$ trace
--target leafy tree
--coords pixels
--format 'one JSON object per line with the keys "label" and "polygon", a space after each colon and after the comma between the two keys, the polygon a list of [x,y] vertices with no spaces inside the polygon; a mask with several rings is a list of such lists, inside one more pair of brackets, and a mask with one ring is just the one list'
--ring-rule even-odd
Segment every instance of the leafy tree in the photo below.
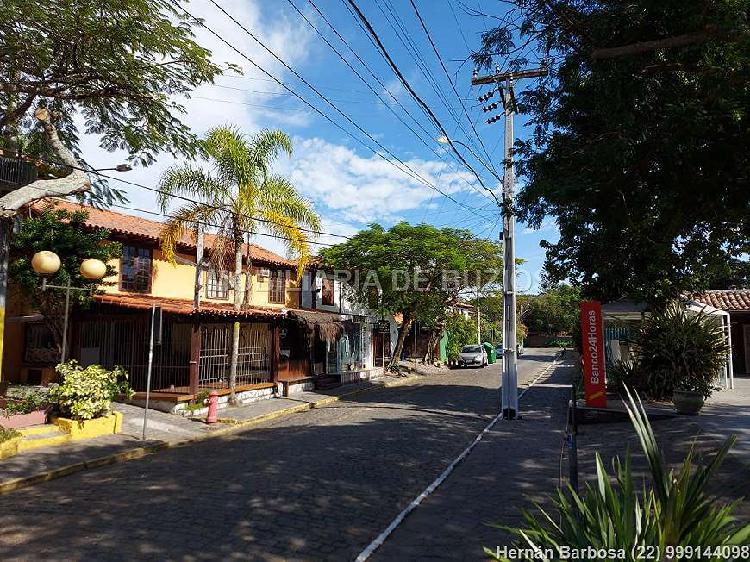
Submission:
{"label": "leafy tree", "polygon": [[[286,240],[289,250],[298,257],[298,277],[310,258],[308,230],[319,231],[320,220],[308,201],[302,198],[289,180],[271,172],[272,163],[282,152],[292,156],[292,141],[284,132],[264,130],[248,139],[232,127],[217,127],[208,132],[202,147],[211,169],[185,164],[169,169],[162,178],[160,184],[159,205],[165,213],[177,195],[197,200],[183,204],[165,224],[161,232],[162,246],[166,259],[175,264],[175,247],[188,230],[193,231],[208,226],[217,228],[215,241],[210,258],[219,271],[225,270],[231,254],[234,262],[234,308],[239,311],[248,298],[248,290],[242,289],[243,244],[261,228]],[[233,341],[229,382],[232,402],[235,398],[236,375],[240,334],[240,322],[235,320],[233,328]],[[251,266],[252,255],[247,255],[248,273]],[[251,277],[247,274],[247,289]]]}
{"label": "leafy tree", "polygon": [[[85,306],[91,301],[91,295],[102,282],[98,280],[89,280],[80,275],[80,266],[83,260],[91,258],[106,261],[121,255],[122,249],[119,243],[109,241],[109,231],[102,229],[90,229],[85,226],[88,215],[85,211],[70,212],[50,205],[37,214],[22,220],[12,242],[12,261],[10,265],[10,276],[33,307],[43,315],[57,345],[61,348],[64,316],[64,301],[58,289],[42,290],[40,277],[31,267],[31,259],[36,252],[44,250],[52,251],[60,257],[61,263],[59,271],[47,280],[49,284],[64,286],[70,281],[71,286],[89,290],[71,292],[71,306]],[[114,275],[117,271],[108,265],[106,276]]]}
{"label": "leafy tree", "polygon": [[501,270],[500,248],[497,243],[477,238],[467,230],[434,227],[426,224],[414,225],[399,223],[387,230],[375,223],[345,242],[323,250],[320,254],[323,263],[332,269],[349,271],[352,275],[350,286],[355,300],[370,308],[401,315],[403,319],[390,365],[397,365],[403,348],[404,340],[415,320],[426,326],[439,326],[445,322],[446,306],[457,301],[459,295],[464,289],[490,282]]}
{"label": "leafy tree", "polygon": [[447,343],[446,348],[448,359],[455,362],[461,349],[464,345],[475,344],[477,340],[476,327],[476,322],[472,319],[460,314],[452,314],[447,317],[446,321]]}
{"label": "leafy tree", "polygon": [[594,0],[511,0],[506,20],[512,22],[485,33],[476,62],[489,66],[499,61],[507,68],[518,68],[545,57],[551,64],[548,79],[523,84],[530,89],[519,95],[519,110],[530,115],[535,134],[528,140],[516,143],[520,172],[526,180],[518,201],[520,218],[538,227],[545,216],[553,216],[560,228],[560,241],[547,243],[547,269],[553,281],[567,280],[583,285],[587,294],[609,300],[627,294],[647,302],[660,302],[685,289],[701,289],[731,277],[750,241],[750,193],[747,179],[750,173],[750,36],[748,0],[635,0],[630,2]]}
{"label": "leafy tree", "polygon": [[210,52],[196,43],[187,16],[171,2],[164,0],[83,0],[40,2],[25,0],[4,0],[0,5],[0,108],[0,148],[60,160],[59,154],[42,124],[31,117],[39,106],[47,108],[64,144],[78,157],[78,123],[84,123],[83,132],[99,135],[101,146],[108,150],[128,150],[131,159],[144,165],[151,164],[159,151],[194,156],[198,145],[195,135],[179,120],[184,109],[175,96],[186,96],[199,84],[211,81],[222,69],[210,61]]}
{"label": "leafy tree", "polygon": [[[501,343],[503,339],[503,318],[504,308],[502,292],[493,291],[488,294],[481,295],[478,302],[475,298],[471,302],[474,306],[478,306],[480,313],[480,327],[482,335],[482,341],[488,341],[496,343]],[[525,321],[525,312],[528,307],[528,295],[517,295],[516,319],[517,333],[517,343],[522,343],[528,331]]]}
{"label": "leafy tree", "polygon": [[524,321],[530,330],[539,333],[544,333],[552,335],[563,333],[571,334],[579,322],[581,294],[579,288],[564,283],[556,286],[539,295],[532,296],[528,300],[528,306],[524,316]]}

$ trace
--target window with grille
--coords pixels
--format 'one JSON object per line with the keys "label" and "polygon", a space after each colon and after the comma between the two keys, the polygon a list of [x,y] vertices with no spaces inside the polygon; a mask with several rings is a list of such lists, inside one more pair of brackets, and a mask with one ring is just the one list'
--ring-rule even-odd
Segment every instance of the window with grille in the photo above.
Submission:
{"label": "window with grille", "polygon": [[229,281],[227,272],[218,270],[212,268],[207,272],[206,295],[207,298],[220,299],[227,299],[229,291]]}
{"label": "window with grille", "polygon": [[334,280],[323,276],[322,280],[321,293],[321,299],[322,305],[326,305],[331,306],[335,304],[334,291]]}
{"label": "window with grille", "polygon": [[151,287],[152,257],[151,249],[125,245],[123,249],[120,267],[120,288],[125,291],[142,292],[149,292]]}
{"label": "window with grille", "polygon": [[274,303],[285,303],[285,283],[286,279],[284,270],[271,270],[269,280],[269,302]]}

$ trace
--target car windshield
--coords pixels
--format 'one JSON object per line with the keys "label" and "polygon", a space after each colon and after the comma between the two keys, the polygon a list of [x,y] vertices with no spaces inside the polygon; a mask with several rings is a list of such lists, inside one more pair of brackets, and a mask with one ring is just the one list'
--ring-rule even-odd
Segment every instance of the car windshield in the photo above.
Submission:
{"label": "car windshield", "polygon": [[481,351],[481,347],[479,346],[464,346],[462,349],[462,353],[480,353]]}

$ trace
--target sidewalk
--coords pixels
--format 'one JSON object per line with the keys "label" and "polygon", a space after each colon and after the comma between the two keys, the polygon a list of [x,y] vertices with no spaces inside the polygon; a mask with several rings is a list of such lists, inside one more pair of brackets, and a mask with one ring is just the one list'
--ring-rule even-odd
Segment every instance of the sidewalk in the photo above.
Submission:
{"label": "sidewalk", "polygon": [[521,420],[512,422],[500,421],[488,432],[462,464],[458,466],[443,484],[418,507],[404,521],[372,556],[371,560],[483,560],[483,545],[492,548],[510,542],[507,533],[488,525],[492,523],[515,525],[521,522],[520,507],[530,507],[530,501],[544,501],[558,483],[560,472],[560,456],[565,434],[567,403],[570,391],[569,382],[576,367],[565,361],[528,390],[520,402]]}
{"label": "sidewalk", "polygon": [[[735,435],[738,440],[710,484],[710,491],[726,502],[745,497],[745,501],[736,508],[735,515],[744,522],[750,521],[750,441],[750,378],[735,378],[735,389],[716,392],[707,402],[700,414],[696,416],[678,416],[670,419],[652,420],[658,444],[665,454],[671,467],[681,463],[692,445],[699,454],[713,454],[730,435]],[[579,426],[579,473],[581,482],[595,478],[595,453],[599,452],[609,469],[613,455],[624,456],[628,446],[631,452],[634,469],[640,474],[646,474],[646,466],[639,443],[630,422]]]}
{"label": "sidewalk", "polygon": [[306,391],[289,398],[274,398],[219,410],[219,418],[223,422],[209,426],[200,419],[192,419],[152,410],[148,412],[147,440],[141,440],[142,434],[144,409],[131,405],[118,403],[112,407],[124,414],[122,433],[53,447],[42,448],[22,453],[0,462],[0,494],[36,483],[61,477],[79,471],[142,457],[160,450],[185,444],[243,429],[274,418],[300,412],[335,402],[341,398],[381,388],[417,383],[425,378],[419,375],[401,376],[386,375],[380,381],[346,385],[320,392]]}

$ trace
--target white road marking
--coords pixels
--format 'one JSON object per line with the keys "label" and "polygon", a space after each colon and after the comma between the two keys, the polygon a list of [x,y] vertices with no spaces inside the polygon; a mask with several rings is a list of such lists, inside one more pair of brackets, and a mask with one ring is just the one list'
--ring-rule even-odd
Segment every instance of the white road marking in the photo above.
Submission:
{"label": "white road marking", "polygon": [[[403,522],[405,518],[421,504],[423,500],[433,493],[448,477],[461,462],[466,459],[474,448],[502,417],[502,413],[500,411],[474,439],[429,486],[410,502],[391,522],[356,558],[354,562],[365,562],[381,546],[399,525]],[[528,390],[538,381],[549,373],[558,363],[557,355],[551,363],[542,369],[539,374],[519,395],[519,401]]]}

